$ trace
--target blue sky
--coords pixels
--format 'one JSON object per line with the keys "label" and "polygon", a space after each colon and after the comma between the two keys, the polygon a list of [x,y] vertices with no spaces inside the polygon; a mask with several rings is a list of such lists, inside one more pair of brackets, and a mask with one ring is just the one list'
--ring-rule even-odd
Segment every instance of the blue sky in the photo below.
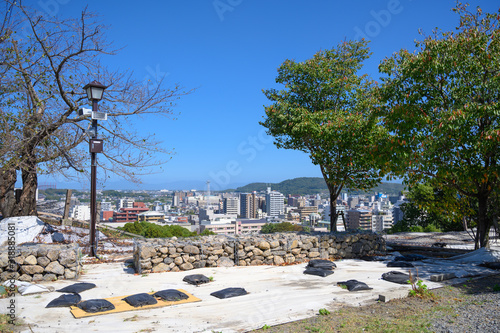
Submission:
{"label": "blue sky", "polygon": [[[414,39],[420,39],[418,28],[429,34],[436,27],[449,31],[458,25],[458,16],[451,11],[456,1],[400,0],[364,1],[232,0],[180,1],[115,1],[40,0],[22,2],[43,11],[64,16],[77,16],[87,3],[89,10],[101,15],[102,22],[110,27],[106,37],[117,47],[124,48],[107,62],[112,69],[132,70],[137,79],[143,80],[165,74],[167,82],[178,83],[187,88],[197,88],[194,93],[179,100],[175,111],[180,112],[176,120],[148,117],[136,123],[141,131],[155,133],[166,149],[175,148],[176,153],[170,161],[163,166],[163,172],[143,177],[143,185],[128,184],[116,179],[104,183],[104,188],[142,188],[146,189],[179,188],[204,188],[206,180],[211,180],[211,189],[223,189],[255,182],[277,182],[298,177],[321,177],[319,167],[312,164],[306,153],[288,150],[278,150],[259,124],[264,114],[264,105],[269,104],[261,90],[275,87],[276,70],[285,59],[302,61],[311,57],[318,50],[332,48],[345,39],[369,38],[373,55],[365,64],[364,71],[375,79],[379,78],[377,67],[381,60],[402,48],[414,49]],[[478,5],[485,11],[496,11],[495,1],[469,1],[472,8]],[[86,188],[88,184],[57,183],[58,188],[71,187]],[[40,185],[55,182],[49,178],[41,178]]]}

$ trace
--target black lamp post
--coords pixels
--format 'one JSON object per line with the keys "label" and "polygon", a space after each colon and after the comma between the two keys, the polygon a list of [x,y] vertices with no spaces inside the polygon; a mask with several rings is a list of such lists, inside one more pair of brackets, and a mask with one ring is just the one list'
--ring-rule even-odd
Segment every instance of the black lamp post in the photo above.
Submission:
{"label": "black lamp post", "polygon": [[89,142],[89,150],[91,154],[91,196],[90,209],[91,213],[90,230],[90,255],[95,257],[97,252],[96,229],[96,217],[97,213],[96,202],[96,153],[102,153],[103,149],[103,141],[97,138],[97,119],[101,119],[105,120],[105,118],[99,116],[98,107],[98,101],[102,99],[103,93],[106,88],[107,87],[96,81],[93,81],[82,88],[86,91],[88,99],[92,102],[92,127],[90,133],[92,133]]}

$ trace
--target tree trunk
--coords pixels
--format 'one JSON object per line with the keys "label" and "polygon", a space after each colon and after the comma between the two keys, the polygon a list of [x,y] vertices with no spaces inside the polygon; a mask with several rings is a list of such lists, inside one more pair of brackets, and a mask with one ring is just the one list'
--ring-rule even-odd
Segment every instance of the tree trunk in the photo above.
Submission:
{"label": "tree trunk", "polygon": [[21,195],[19,200],[17,203],[17,208],[18,216],[37,216],[36,197],[36,193],[38,184],[37,180],[36,163],[29,168],[22,170],[22,177],[23,187]]}
{"label": "tree trunk", "polygon": [[484,195],[479,195],[478,200],[478,211],[477,230],[475,242],[475,249],[489,246],[489,232],[491,225],[491,221],[487,213],[488,207],[488,194]]}
{"label": "tree trunk", "polygon": [[0,211],[3,217],[6,218],[11,216],[15,216],[14,212],[16,204],[15,195],[15,184],[17,179],[17,175],[16,171],[13,167],[12,169],[5,169],[0,171]]}
{"label": "tree trunk", "polygon": [[336,203],[337,197],[334,189],[329,188],[330,196],[330,232],[332,233],[337,232],[337,222],[338,216],[336,207]]}

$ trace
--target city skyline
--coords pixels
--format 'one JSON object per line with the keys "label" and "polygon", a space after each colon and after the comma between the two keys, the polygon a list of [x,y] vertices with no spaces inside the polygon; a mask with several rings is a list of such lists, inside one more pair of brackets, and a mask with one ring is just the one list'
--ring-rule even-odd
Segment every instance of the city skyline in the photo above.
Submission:
{"label": "city skyline", "polygon": [[[456,1],[435,2],[403,0],[347,2],[319,2],[306,5],[299,1],[278,2],[217,0],[200,3],[196,6],[183,2],[156,2],[149,6],[141,6],[129,1],[116,2],[38,1],[22,2],[46,14],[75,18],[87,3],[89,10],[99,13],[102,24],[110,26],[105,36],[118,48],[124,47],[117,55],[103,59],[103,63],[113,70],[133,70],[133,76],[147,84],[164,76],[170,86],[179,83],[187,89],[197,88],[195,92],[180,99],[175,110],[177,120],[148,117],[130,124],[141,131],[155,133],[165,149],[176,149],[170,161],[150,175],[142,177],[143,185],[130,184],[113,177],[104,180],[102,171],[98,170],[98,187],[105,189],[173,189],[186,188],[203,189],[207,180],[211,180],[211,188],[217,191],[256,182],[276,183],[299,177],[321,177],[321,173],[304,152],[277,149],[259,122],[264,114],[264,106],[269,104],[261,90],[281,87],[275,84],[276,70],[286,58],[301,61],[311,58],[318,50],[331,48],[346,39],[368,38],[373,55],[366,63],[363,71],[376,80],[380,77],[376,68],[381,60],[402,48],[414,49],[414,39],[423,39],[418,33],[418,29],[429,35],[435,27],[450,31],[459,24],[459,17],[451,11]],[[71,182],[40,175],[40,184],[56,182],[59,187],[86,188],[89,181]],[[480,5],[486,12],[496,9],[491,1],[470,1],[471,8]]]}

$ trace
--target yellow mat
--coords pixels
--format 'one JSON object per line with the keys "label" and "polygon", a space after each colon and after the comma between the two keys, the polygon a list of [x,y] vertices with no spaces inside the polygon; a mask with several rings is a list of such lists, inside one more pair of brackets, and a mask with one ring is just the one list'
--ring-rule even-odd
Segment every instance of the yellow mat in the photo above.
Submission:
{"label": "yellow mat", "polygon": [[[128,311],[149,309],[180,304],[202,301],[200,299],[185,291],[186,290],[178,289],[177,290],[186,294],[189,298],[184,300],[176,301],[168,301],[158,300],[157,304],[150,305],[146,305],[141,307],[134,307],[130,305],[122,299],[130,295],[107,298],[104,299],[115,305],[115,309],[107,311],[92,313],[86,312],[76,306],[71,306],[71,312],[76,319],[80,318],[113,313],[123,312]],[[151,292],[147,294],[153,295],[156,292]]]}

